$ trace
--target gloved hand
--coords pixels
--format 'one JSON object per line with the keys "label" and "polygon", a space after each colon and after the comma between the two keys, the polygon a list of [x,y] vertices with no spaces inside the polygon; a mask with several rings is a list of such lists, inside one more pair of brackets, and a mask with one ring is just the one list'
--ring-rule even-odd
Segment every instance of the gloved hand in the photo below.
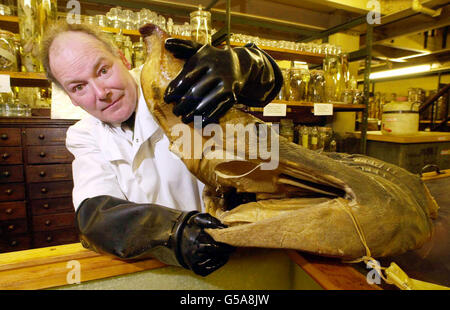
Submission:
{"label": "gloved hand", "polygon": [[137,259],[153,257],[169,265],[181,266],[191,270],[197,274],[205,276],[218,269],[226,263],[234,247],[221,243],[215,242],[203,229],[208,228],[226,228],[220,221],[208,214],[195,211],[185,212],[154,204],[139,204],[110,196],[104,195],[90,198],[83,201],[78,208],[76,214],[76,225],[79,231],[81,242],[84,247],[100,253],[111,254],[121,259]]}
{"label": "gloved hand", "polygon": [[175,103],[173,110],[174,114],[181,117],[184,123],[191,123],[197,115],[202,116],[202,125],[217,121],[237,102],[250,106],[263,106],[273,100],[280,90],[283,83],[281,72],[275,61],[261,50],[254,45],[249,45],[245,47],[231,48],[227,46],[223,49],[207,45],[203,46],[192,41],[177,39],[167,39],[164,47],[178,58],[187,60],[181,72],[167,87],[164,98],[166,103]]}
{"label": "gloved hand", "polygon": [[182,231],[178,241],[180,253],[185,267],[193,271],[198,275],[205,276],[216,270],[222,266],[228,261],[229,255],[233,252],[235,248],[223,243],[216,242],[203,230],[206,228],[226,228],[220,221],[208,214],[204,213],[197,213],[186,219],[182,229]]}

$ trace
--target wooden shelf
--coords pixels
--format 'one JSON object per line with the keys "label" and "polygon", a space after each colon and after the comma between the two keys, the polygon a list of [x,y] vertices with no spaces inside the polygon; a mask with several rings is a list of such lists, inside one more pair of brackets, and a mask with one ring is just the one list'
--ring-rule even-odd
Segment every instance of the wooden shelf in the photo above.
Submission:
{"label": "wooden shelf", "polygon": [[6,16],[0,15],[0,29],[6,30],[14,33],[18,33],[19,31],[19,27],[18,22],[19,20],[17,16]]}
{"label": "wooden shelf", "polygon": [[[279,104],[286,104],[288,109],[292,110],[290,111],[301,109],[311,109],[311,111],[314,107],[314,103],[312,102],[305,102],[291,101],[275,100],[270,103]],[[337,112],[342,111],[360,111],[364,110],[365,106],[365,105],[348,104],[340,103],[333,103],[333,110]],[[262,112],[264,108],[259,108],[255,107],[257,108],[248,108],[252,111],[257,112]]]}
{"label": "wooden shelf", "polygon": [[0,71],[0,74],[9,75],[11,82],[11,86],[28,87],[48,87],[50,84],[45,74],[46,73],[24,72],[18,72]]}

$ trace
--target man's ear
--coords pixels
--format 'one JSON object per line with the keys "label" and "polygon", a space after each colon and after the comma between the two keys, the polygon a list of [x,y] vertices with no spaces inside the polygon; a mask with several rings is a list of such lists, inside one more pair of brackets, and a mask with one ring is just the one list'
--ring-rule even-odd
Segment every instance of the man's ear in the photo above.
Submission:
{"label": "man's ear", "polygon": [[131,65],[126,58],[121,50],[118,50],[118,53],[120,58],[125,66],[128,70],[131,70]]}

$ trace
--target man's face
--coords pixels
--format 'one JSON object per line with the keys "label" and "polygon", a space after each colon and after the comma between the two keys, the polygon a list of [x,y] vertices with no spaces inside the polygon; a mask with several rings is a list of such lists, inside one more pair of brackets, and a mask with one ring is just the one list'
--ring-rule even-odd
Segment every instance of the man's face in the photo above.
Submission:
{"label": "man's face", "polygon": [[102,121],[112,124],[119,124],[127,120],[135,110],[138,93],[137,84],[120,58],[108,51],[104,44],[92,36],[81,32],[65,32],[56,37],[51,46],[49,53],[50,67],[54,76],[65,90],[74,105],[79,106],[87,112]]}

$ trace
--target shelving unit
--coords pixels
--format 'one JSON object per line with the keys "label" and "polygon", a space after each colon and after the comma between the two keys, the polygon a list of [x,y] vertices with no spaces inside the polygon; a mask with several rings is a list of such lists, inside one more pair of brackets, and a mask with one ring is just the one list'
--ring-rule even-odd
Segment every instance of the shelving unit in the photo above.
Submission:
{"label": "shelving unit", "polygon": [[[297,51],[275,47],[258,45],[265,51],[275,59],[277,60],[300,61],[315,65],[321,65],[326,55],[301,51]],[[287,104],[287,113],[286,117],[292,117],[298,121],[304,119],[306,122],[320,119],[320,117],[313,115],[314,102],[299,102],[274,100],[272,103],[279,104]],[[37,86],[48,87],[49,83],[44,73],[4,72],[0,74],[9,74],[11,77],[11,85],[16,86],[28,86],[35,87]],[[17,16],[0,16],[0,28],[8,30],[17,33],[19,30]],[[357,105],[338,103],[333,104],[333,112],[364,112],[366,109],[366,105]],[[102,27],[103,31],[114,34],[121,33],[130,37],[133,42],[139,41],[140,35],[139,30],[130,30],[107,27]],[[331,29],[326,32],[317,33],[313,36],[308,37],[311,39],[322,36],[329,35],[336,32],[340,29],[344,29],[348,27],[353,26],[355,22],[343,26]],[[230,35],[230,28],[228,23],[223,29],[219,30],[222,34],[222,44]],[[263,108],[250,108],[250,112],[262,117]],[[230,45],[234,47],[239,46],[244,46],[245,43],[230,42]],[[281,117],[270,117],[270,121],[277,121]],[[173,37],[184,39],[190,39],[187,37],[174,35]],[[228,9],[226,14],[230,14]],[[229,18],[225,20],[229,22]],[[359,19],[358,23],[362,23]],[[363,135],[362,140],[365,140]],[[308,41],[307,39],[302,41]]]}

